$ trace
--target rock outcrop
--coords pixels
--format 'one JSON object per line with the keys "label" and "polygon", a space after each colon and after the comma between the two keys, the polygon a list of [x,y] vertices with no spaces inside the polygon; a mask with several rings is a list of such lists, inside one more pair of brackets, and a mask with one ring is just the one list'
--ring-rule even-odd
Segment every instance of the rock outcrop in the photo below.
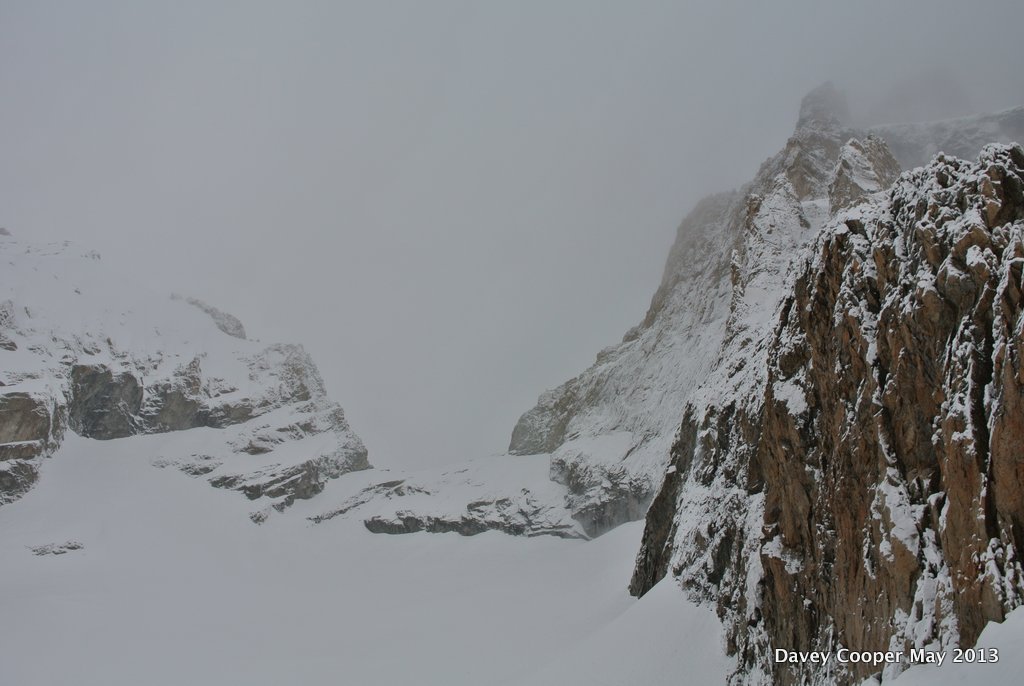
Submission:
{"label": "rock outcrop", "polygon": [[899,164],[881,139],[873,135],[869,135],[862,141],[853,138],[840,150],[836,167],[828,191],[831,212],[835,212],[852,207],[864,201],[871,195],[889,188],[898,176],[901,170]]}
{"label": "rock outcrop", "polygon": [[47,394],[16,391],[8,391],[0,386],[0,505],[20,497],[34,484],[37,475],[39,458],[54,451],[62,439],[66,424],[66,409],[56,405]]}
{"label": "rock outcrop", "polygon": [[[238,318],[211,305],[203,301],[196,298],[189,297],[183,299],[188,303],[196,307],[210,316],[218,328],[223,332],[231,336],[242,339],[246,339],[246,334],[244,326]],[[171,297],[175,299],[181,299],[181,296],[175,295]]]}
{"label": "rock outcrop", "polygon": [[115,373],[106,365],[81,365],[72,365],[70,376],[70,400],[68,404],[69,426],[76,433],[85,437],[106,440],[130,436],[140,432],[141,424],[137,418],[142,407],[143,389],[138,379],[128,371]]}
{"label": "rock outcrop", "polygon": [[512,498],[501,498],[468,502],[465,512],[456,514],[428,515],[410,510],[400,510],[390,515],[374,515],[363,520],[367,530],[373,533],[400,534],[421,532],[438,533],[457,533],[464,536],[471,536],[490,531],[500,531],[509,535],[528,536],[550,535],[562,538],[583,538],[582,534],[572,524],[558,523],[551,524],[544,520],[543,515],[546,509],[531,501],[519,502]]}
{"label": "rock outcrop", "polygon": [[[565,538],[587,538],[586,533],[564,505],[564,490],[557,484],[546,480],[546,461],[535,457],[523,457],[511,462],[502,455],[468,461],[443,472],[389,472],[386,480],[369,485],[336,501],[331,507],[308,519],[318,525],[337,518],[358,516],[369,532],[382,534],[433,533],[455,533],[469,537],[488,531],[499,531],[512,535],[529,537],[547,535]],[[338,493],[343,489],[335,488],[331,492]]]}
{"label": "rock outcrop", "polygon": [[321,378],[310,356],[298,345],[262,345],[245,339],[244,328],[236,318],[198,300],[149,296],[127,288],[101,269],[94,254],[76,255],[70,245],[27,246],[6,238],[0,245],[0,256],[8,265],[0,301],[0,504],[19,497],[36,481],[40,460],[56,451],[66,430],[98,440],[200,428],[221,429],[223,454],[214,462],[195,455],[161,459],[193,475],[204,474],[214,486],[239,490],[251,499],[267,501],[263,508],[283,509],[294,501],[318,494],[330,479],[368,466],[366,448],[351,430],[340,407],[329,400]]}
{"label": "rock outcrop", "polygon": [[[715,603],[726,627],[728,651],[738,659],[734,683],[855,683],[883,669],[873,665],[782,665],[773,662],[770,650],[900,650],[972,645],[986,622],[999,620],[1024,600],[1020,557],[1024,474],[1018,448],[1024,428],[1024,378],[1020,370],[1024,324],[1021,315],[1021,270],[1024,263],[1024,152],[1018,147],[988,147],[975,164],[942,155],[925,168],[906,173],[884,194],[876,190],[892,173],[878,140],[845,145],[828,180],[827,206],[844,209],[821,230],[807,233],[794,205],[776,191],[777,204],[792,211],[781,224],[752,221],[743,244],[757,248],[773,228],[810,240],[787,280],[770,279],[786,287],[766,301],[763,281],[758,302],[772,305],[763,319],[740,307],[752,283],[750,267],[774,261],[768,252],[734,270],[733,314],[716,368],[688,403],[662,486],[649,511],[631,590],[641,595],[670,573],[697,599]],[[801,195],[785,175],[803,209],[824,199]],[[901,664],[885,666],[884,679],[907,667]],[[763,194],[755,192],[749,204],[761,212]]]}

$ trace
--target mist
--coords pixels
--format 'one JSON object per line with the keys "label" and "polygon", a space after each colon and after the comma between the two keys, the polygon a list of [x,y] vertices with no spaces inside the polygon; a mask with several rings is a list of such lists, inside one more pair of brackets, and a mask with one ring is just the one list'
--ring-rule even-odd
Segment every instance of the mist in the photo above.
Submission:
{"label": "mist", "polygon": [[779,3],[409,2],[36,3],[7,1],[0,6],[0,224],[23,241],[73,241],[101,253],[110,269],[155,290],[197,296],[240,317],[255,339],[303,343],[377,465],[428,466],[503,451],[516,418],[543,392],[576,374],[643,317],[678,224],[700,196],[742,184],[790,135],[802,94],[827,79],[844,89],[859,124],[951,117],[1024,103],[1024,75],[1015,61],[996,59],[986,45],[1016,44],[1024,11],[1019,2]]}

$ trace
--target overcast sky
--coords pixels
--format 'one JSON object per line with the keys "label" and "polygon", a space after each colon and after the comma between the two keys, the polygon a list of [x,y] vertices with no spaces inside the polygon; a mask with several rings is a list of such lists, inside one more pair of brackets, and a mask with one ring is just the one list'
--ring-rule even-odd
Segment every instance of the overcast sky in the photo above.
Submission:
{"label": "overcast sky", "polygon": [[803,93],[828,78],[846,90],[859,121],[951,116],[1024,104],[1019,32],[1024,19],[1021,2],[631,2],[424,2],[52,2],[0,0],[0,224],[24,240],[72,240],[100,251],[109,267],[160,290],[198,296],[239,316],[256,339],[304,343],[378,465],[436,464],[505,450],[515,420],[544,391],[576,374],[643,317],[679,221],[702,194],[737,186],[786,141]]}

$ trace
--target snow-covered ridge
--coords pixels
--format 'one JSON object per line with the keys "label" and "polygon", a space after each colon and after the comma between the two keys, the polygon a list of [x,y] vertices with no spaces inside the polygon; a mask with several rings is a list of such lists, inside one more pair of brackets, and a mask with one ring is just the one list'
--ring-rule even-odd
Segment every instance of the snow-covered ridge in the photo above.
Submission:
{"label": "snow-covered ridge", "polygon": [[221,445],[211,453],[169,456],[166,463],[205,477],[213,485],[238,489],[262,504],[254,518],[263,519],[268,507],[284,508],[296,498],[306,498],[320,491],[327,479],[368,466],[365,447],[349,426],[340,407],[329,399],[315,365],[300,345],[264,345],[247,339],[238,319],[198,300],[167,297],[116,279],[93,252],[83,252],[70,243],[37,246],[6,237],[0,239],[0,260],[4,275],[0,283],[0,503],[19,497],[34,484],[40,460],[53,453],[68,429],[86,437],[105,439],[202,427],[218,429]]}
{"label": "snow-covered ridge", "polygon": [[907,124],[895,124],[872,127],[869,131],[885,140],[902,167],[908,169],[924,165],[939,153],[966,159],[973,159],[985,144],[996,143],[1024,142],[1024,105],[998,112],[931,122]]}

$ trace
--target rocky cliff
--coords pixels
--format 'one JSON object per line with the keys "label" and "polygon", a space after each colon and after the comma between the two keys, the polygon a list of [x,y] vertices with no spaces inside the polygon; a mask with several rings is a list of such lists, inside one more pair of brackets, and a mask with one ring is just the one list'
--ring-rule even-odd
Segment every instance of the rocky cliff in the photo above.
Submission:
{"label": "rocky cliff", "polygon": [[0,237],[0,262],[5,266],[0,288],[0,505],[23,495],[36,481],[42,459],[53,453],[67,431],[98,440],[189,429],[219,429],[224,448],[215,455],[196,454],[166,457],[159,466],[173,465],[216,486],[237,489],[263,506],[253,517],[260,521],[269,510],[318,493],[326,481],[350,470],[368,468],[366,448],[350,428],[340,407],[329,399],[314,363],[299,345],[265,345],[246,339],[243,325],[232,316],[195,299],[166,298],[121,282],[103,268],[96,253],[81,254],[70,244],[35,246]]}
{"label": "rocky cliff", "polygon": [[681,225],[660,286],[643,323],[626,334],[621,344],[602,351],[591,369],[541,396],[536,406],[521,417],[512,434],[510,452],[515,455],[550,453],[550,477],[567,488],[566,506],[591,537],[623,522],[643,517],[661,475],[678,419],[678,408],[685,404],[692,380],[705,377],[722,339],[729,300],[728,275],[732,235],[729,229],[742,211],[737,194],[728,193],[703,200]]}
{"label": "rocky cliff", "polygon": [[[728,651],[737,657],[734,683],[855,683],[868,676],[892,677],[907,665],[776,665],[770,650],[899,650],[972,645],[986,622],[998,620],[1021,602],[1022,465],[1018,447],[1023,436],[1021,286],[1024,152],[1018,147],[988,147],[976,163],[943,156],[893,182],[895,162],[879,137],[840,142],[850,134],[818,109],[811,137],[798,131],[784,153],[765,164],[744,197],[748,208],[733,257],[731,311],[713,370],[687,401],[666,472],[649,512],[631,590],[642,595],[664,576],[672,574],[694,598],[715,604],[726,628]],[[904,152],[921,142],[903,130]]]}
{"label": "rocky cliff", "polygon": [[[828,83],[807,96],[801,106],[796,129],[782,150],[762,165],[754,181],[738,191],[702,200],[680,225],[659,288],[642,323],[626,334],[621,343],[600,353],[593,367],[542,397],[516,424],[510,447],[511,454],[551,453],[551,477],[567,487],[566,505],[590,536],[599,534],[620,523],[643,517],[662,479],[683,409],[720,363],[723,345],[745,351],[763,338],[768,329],[768,318],[782,296],[782,282],[794,254],[825,221],[829,210],[827,197],[833,171],[845,143],[857,133],[847,125],[846,103],[841,93]],[[896,164],[890,157],[871,183],[861,158],[888,154],[878,139],[865,137],[862,147],[844,152],[848,172],[837,180],[849,202],[881,187],[895,176]]]}

